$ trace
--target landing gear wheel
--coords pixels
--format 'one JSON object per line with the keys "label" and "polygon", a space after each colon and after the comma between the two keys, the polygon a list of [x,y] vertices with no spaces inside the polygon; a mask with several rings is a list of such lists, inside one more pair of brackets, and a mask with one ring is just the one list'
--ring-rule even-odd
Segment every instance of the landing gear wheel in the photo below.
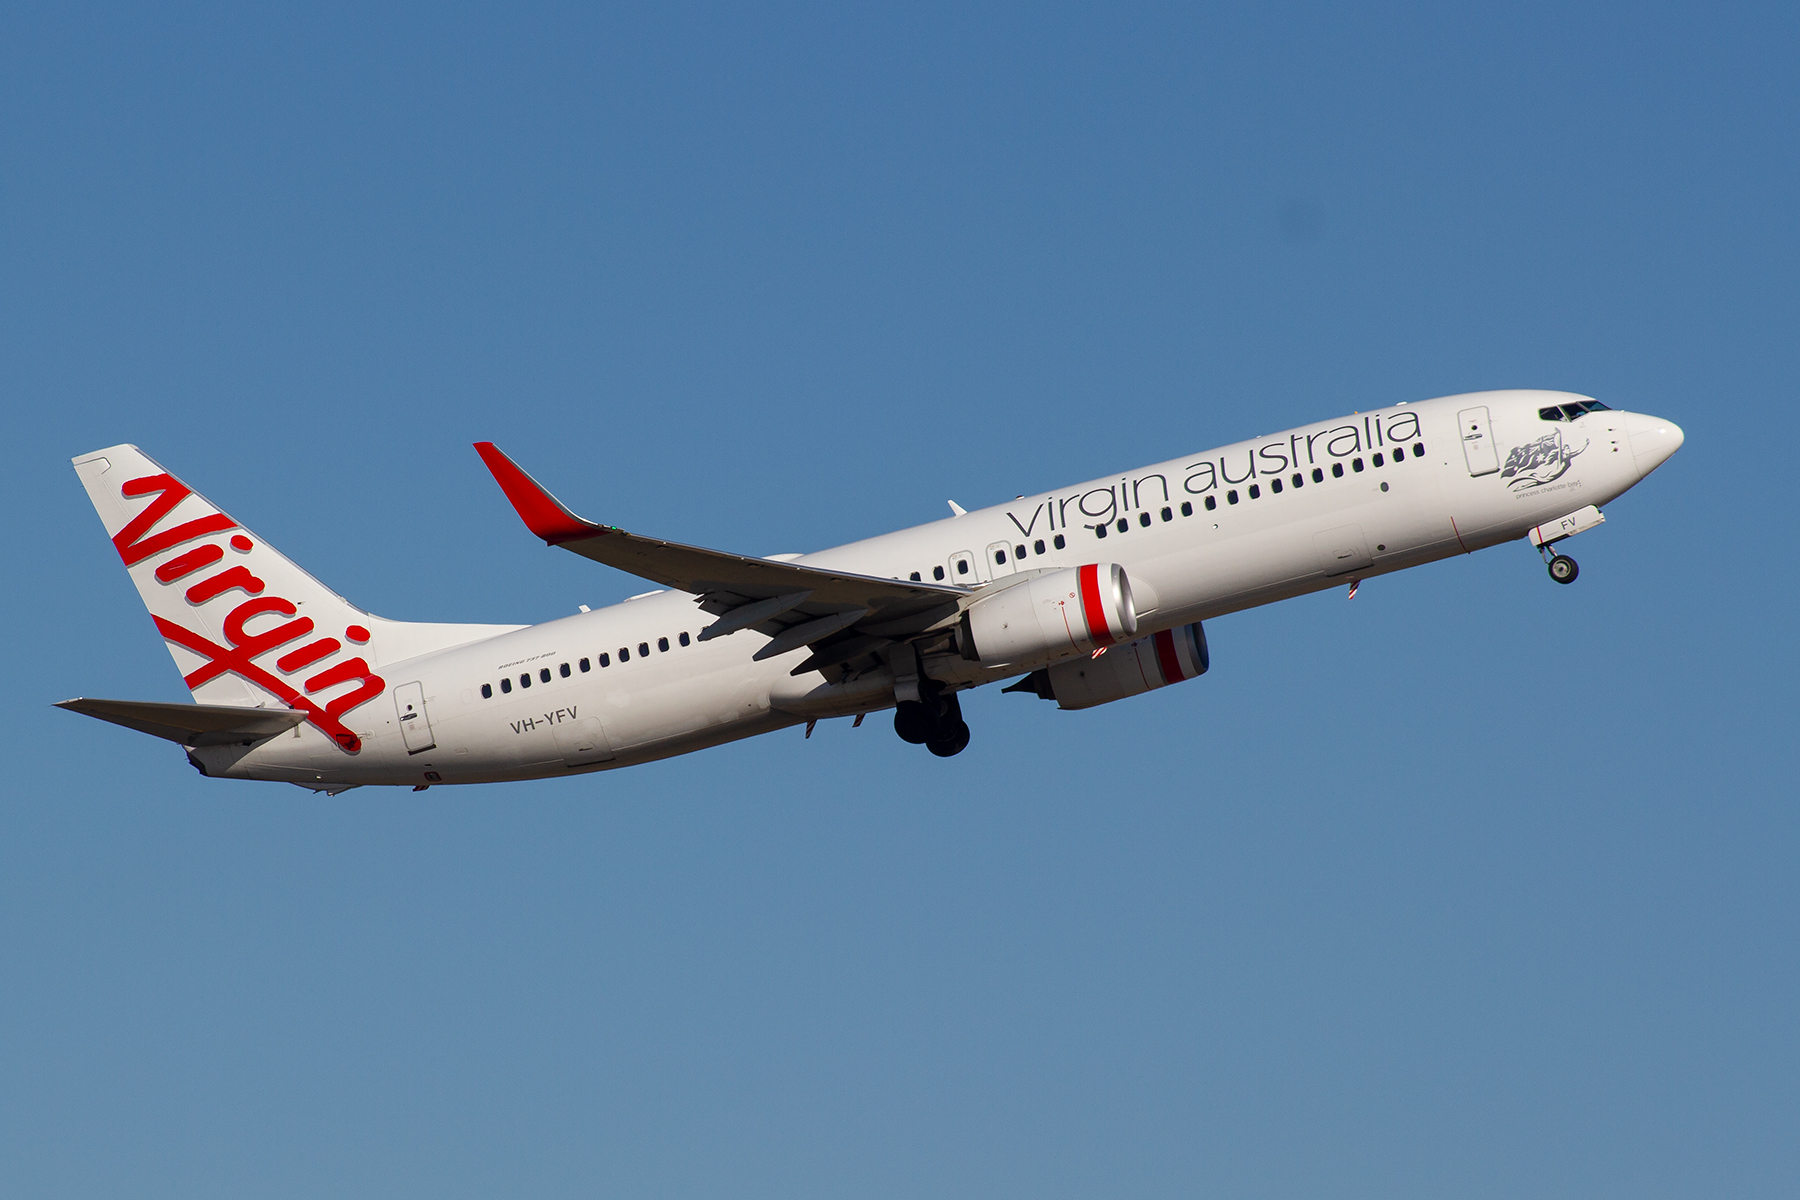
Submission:
{"label": "landing gear wheel", "polygon": [[1578,576],[1579,569],[1577,563],[1571,558],[1560,554],[1553,557],[1548,564],[1548,571],[1552,579],[1561,584],[1573,583]]}
{"label": "landing gear wheel", "polygon": [[937,731],[937,721],[934,713],[923,704],[916,701],[902,701],[896,707],[894,722],[895,733],[906,743],[918,745],[927,743]]}
{"label": "landing gear wheel", "polygon": [[957,719],[953,724],[947,724],[941,731],[942,736],[926,743],[928,750],[937,757],[948,758],[960,753],[969,744],[971,733],[967,723]]}

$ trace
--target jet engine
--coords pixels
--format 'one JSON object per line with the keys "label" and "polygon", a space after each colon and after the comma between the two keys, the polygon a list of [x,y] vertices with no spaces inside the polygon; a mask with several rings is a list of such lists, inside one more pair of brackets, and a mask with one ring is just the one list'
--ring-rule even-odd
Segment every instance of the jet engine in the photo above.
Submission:
{"label": "jet engine", "polygon": [[1086,654],[1134,636],[1138,625],[1129,581],[1121,565],[1106,562],[1051,572],[1012,585],[973,604],[963,615],[958,646],[964,658],[986,665],[1043,663]]}
{"label": "jet engine", "polygon": [[1034,672],[1004,690],[1034,693],[1044,699],[1056,701],[1061,709],[1081,709],[1096,706],[1197,677],[1209,668],[1209,653],[1202,625],[1198,622],[1110,648],[1098,658],[1068,660]]}

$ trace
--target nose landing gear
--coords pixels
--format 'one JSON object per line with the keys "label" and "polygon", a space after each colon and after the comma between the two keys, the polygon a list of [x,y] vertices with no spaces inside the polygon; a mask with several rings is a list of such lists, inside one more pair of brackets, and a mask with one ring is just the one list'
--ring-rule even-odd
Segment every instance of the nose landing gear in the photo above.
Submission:
{"label": "nose landing gear", "polygon": [[1539,544],[1537,548],[1541,557],[1546,563],[1549,576],[1558,584],[1568,584],[1574,582],[1579,573],[1578,565],[1572,558],[1552,550],[1550,544]]}
{"label": "nose landing gear", "polygon": [[970,742],[970,730],[962,716],[958,699],[954,693],[940,693],[932,695],[924,695],[920,701],[904,701],[896,706],[894,725],[897,736],[910,744],[923,744],[935,756],[947,758],[960,753]]}
{"label": "nose landing gear", "polygon": [[1534,527],[1528,531],[1528,539],[1545,561],[1551,578],[1559,584],[1571,584],[1578,576],[1579,568],[1573,559],[1555,551],[1551,547],[1579,533],[1604,523],[1605,517],[1595,505],[1588,505],[1556,520]]}

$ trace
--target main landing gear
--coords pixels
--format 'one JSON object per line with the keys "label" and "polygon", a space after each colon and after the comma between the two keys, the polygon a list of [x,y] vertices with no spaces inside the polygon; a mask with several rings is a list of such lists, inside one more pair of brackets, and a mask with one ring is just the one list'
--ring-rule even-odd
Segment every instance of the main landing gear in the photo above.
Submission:
{"label": "main landing gear", "polygon": [[963,718],[958,699],[953,692],[925,696],[919,701],[903,701],[896,706],[894,725],[896,733],[902,740],[912,744],[924,744],[933,755],[946,758],[958,754],[968,745],[971,736],[969,728]]}

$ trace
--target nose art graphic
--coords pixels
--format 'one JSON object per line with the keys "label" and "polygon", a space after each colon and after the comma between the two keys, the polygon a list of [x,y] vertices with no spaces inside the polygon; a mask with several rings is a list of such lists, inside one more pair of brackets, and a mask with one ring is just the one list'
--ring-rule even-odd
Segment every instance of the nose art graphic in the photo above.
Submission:
{"label": "nose art graphic", "polygon": [[1566,473],[1572,460],[1589,448],[1587,440],[1578,448],[1572,448],[1564,441],[1560,430],[1553,430],[1533,442],[1512,449],[1501,471],[1501,477],[1509,480],[1508,486],[1515,492],[1528,490],[1554,481]]}

